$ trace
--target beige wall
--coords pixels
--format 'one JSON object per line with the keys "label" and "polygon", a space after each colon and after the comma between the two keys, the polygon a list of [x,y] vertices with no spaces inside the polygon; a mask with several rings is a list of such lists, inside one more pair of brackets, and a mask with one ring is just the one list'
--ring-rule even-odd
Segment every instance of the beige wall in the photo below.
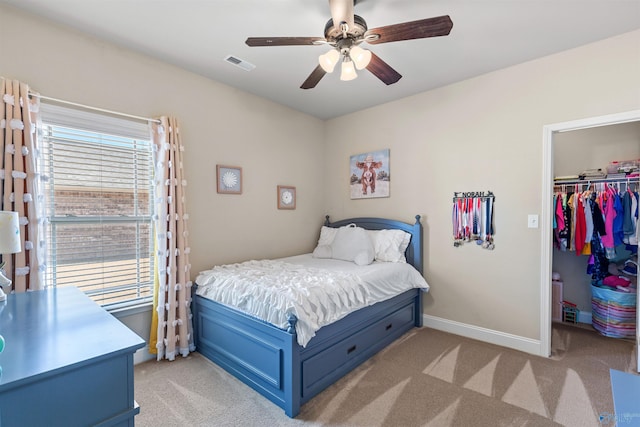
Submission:
{"label": "beige wall", "polygon": [[[172,115],[180,118],[186,149],[192,276],[214,264],[251,258],[281,256],[312,250],[324,212],[336,219],[354,216],[385,216],[412,222],[415,214],[422,214],[425,231],[425,275],[432,288],[424,303],[426,316],[534,340],[539,339],[540,285],[540,230],[527,228],[527,213],[541,214],[542,127],[546,124],[640,108],[640,59],[638,55],[639,31],[503,70],[381,106],[324,122],[152,59],[117,48],[0,6],[0,75],[25,81],[42,94],[143,116]],[[487,252],[472,244],[458,248],[452,246],[450,215],[453,191],[490,191],[496,193],[496,250]],[[391,150],[391,198],[350,201],[348,185],[348,164],[350,155],[386,148]],[[244,174],[244,195],[218,195],[215,191],[215,164],[242,165]],[[296,185],[299,205],[295,211],[276,210],[276,184]]]}
{"label": "beige wall", "polygon": [[[219,263],[240,261],[248,258],[286,256],[310,250],[317,239],[318,229],[323,220],[323,202],[317,195],[323,193],[322,170],[324,122],[304,114],[149,58],[93,39],[29,16],[5,6],[0,6],[0,75],[23,81],[43,95],[147,117],[170,115],[179,118],[185,151],[191,256],[193,278],[201,271]],[[241,166],[243,170],[243,195],[221,195],[216,192],[216,164]],[[292,211],[277,210],[276,189],[278,184],[297,186],[297,209]]]}
{"label": "beige wall", "polygon": [[608,164],[613,161],[631,160],[640,158],[640,122],[632,122],[584,129],[557,134],[554,138],[554,176],[560,176],[575,175],[587,169],[596,169],[601,168],[606,173]]}
{"label": "beige wall", "polygon": [[[495,72],[385,105],[331,120],[327,124],[327,160],[325,174],[328,178],[326,208],[336,218],[366,215],[391,217],[411,221],[415,214],[422,215],[425,228],[425,276],[432,288],[424,303],[427,316],[455,325],[463,324],[479,330],[489,330],[535,340],[540,339],[540,229],[527,229],[527,214],[541,214],[543,125],[621,112],[640,108],[640,30],[621,36]],[[489,191],[495,192],[495,251],[486,251],[472,244],[456,248],[452,245],[451,206],[454,191]],[[391,197],[387,199],[349,200],[347,168],[350,155],[383,148],[390,148]],[[342,141],[354,141],[349,147]]]}

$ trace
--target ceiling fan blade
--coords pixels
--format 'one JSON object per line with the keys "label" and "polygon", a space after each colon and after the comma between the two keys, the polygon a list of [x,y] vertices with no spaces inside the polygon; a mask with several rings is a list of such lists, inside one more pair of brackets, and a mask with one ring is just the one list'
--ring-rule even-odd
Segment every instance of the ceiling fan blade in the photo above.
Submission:
{"label": "ceiling fan blade", "polygon": [[250,47],[269,46],[282,46],[305,45],[315,45],[324,43],[327,39],[320,37],[248,37],[245,43]]}
{"label": "ceiling fan blade", "polygon": [[300,87],[302,89],[309,89],[314,88],[323,77],[326,73],[322,67],[319,64],[303,83]]}
{"label": "ceiling fan blade", "polygon": [[370,61],[366,68],[368,70],[377,77],[383,82],[387,85],[395,83],[402,77],[399,73],[385,62],[382,59],[372,52],[372,56]]}
{"label": "ceiling fan blade", "polygon": [[[371,29],[366,32],[365,39],[369,44],[375,44],[406,40],[443,36],[448,35],[452,28],[453,24],[449,16],[445,16],[435,17],[392,25]],[[370,36],[379,35],[377,39]]]}
{"label": "ceiling fan blade", "polygon": [[329,0],[329,3],[331,15],[335,28],[339,30],[340,28],[340,23],[346,22],[349,28],[354,28],[354,0]]}

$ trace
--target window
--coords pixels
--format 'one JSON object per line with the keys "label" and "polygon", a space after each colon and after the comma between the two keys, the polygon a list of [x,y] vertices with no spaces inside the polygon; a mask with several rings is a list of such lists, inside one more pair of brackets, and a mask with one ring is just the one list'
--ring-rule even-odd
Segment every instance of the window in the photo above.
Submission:
{"label": "window", "polygon": [[152,301],[154,273],[153,194],[153,165],[151,136],[148,124],[120,118],[43,103],[41,109],[42,170],[46,178],[43,183],[44,207],[47,219],[46,230],[46,266],[45,279],[48,286],[76,286],[108,310]]}

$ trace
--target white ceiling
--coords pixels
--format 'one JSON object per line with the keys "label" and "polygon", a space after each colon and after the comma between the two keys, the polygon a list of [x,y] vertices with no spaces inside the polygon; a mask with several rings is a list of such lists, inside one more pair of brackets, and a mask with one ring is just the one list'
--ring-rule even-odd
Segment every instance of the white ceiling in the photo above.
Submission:
{"label": "white ceiling", "polygon": [[[328,119],[436,88],[502,68],[620,34],[640,28],[640,0],[360,0],[355,7],[355,13],[363,17],[371,28],[448,14],[454,23],[450,36],[363,46],[369,48],[404,76],[398,83],[387,86],[367,71],[360,71],[357,80],[341,82],[337,72],[326,75],[314,89],[304,90],[298,88],[317,65],[317,57],[328,50],[328,46],[250,47],[245,45],[246,37],[301,36],[323,37],[324,26],[330,17],[328,0],[0,0],[0,2],[25,10],[122,46],[135,50],[215,80],[323,119]],[[257,65],[253,71],[247,72],[223,60],[228,54]]]}

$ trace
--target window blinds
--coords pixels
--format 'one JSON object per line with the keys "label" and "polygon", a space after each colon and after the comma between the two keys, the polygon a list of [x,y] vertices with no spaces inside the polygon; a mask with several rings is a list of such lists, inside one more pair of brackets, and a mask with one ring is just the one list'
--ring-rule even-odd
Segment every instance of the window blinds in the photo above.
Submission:
{"label": "window blinds", "polygon": [[48,219],[46,230],[47,252],[46,283],[56,286],[77,286],[97,302],[109,309],[151,301],[152,295],[154,256],[153,237],[153,164],[149,124],[102,114],[42,103],[41,108],[42,161],[43,171],[47,178],[44,183],[45,209]]}

